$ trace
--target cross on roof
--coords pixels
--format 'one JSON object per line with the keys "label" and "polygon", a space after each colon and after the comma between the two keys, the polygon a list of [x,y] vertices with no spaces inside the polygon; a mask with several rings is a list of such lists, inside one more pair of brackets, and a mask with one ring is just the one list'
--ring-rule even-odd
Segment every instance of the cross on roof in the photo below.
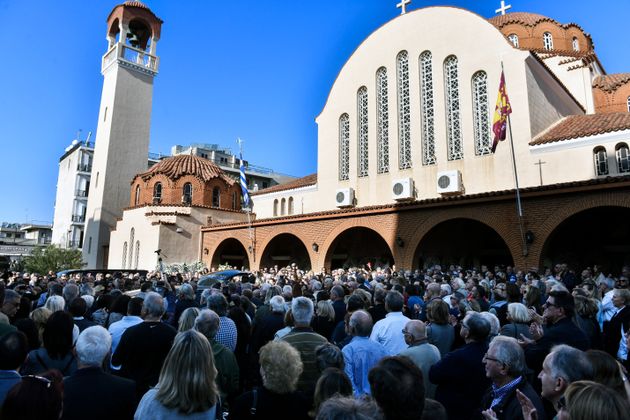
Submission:
{"label": "cross on roof", "polygon": [[507,10],[511,9],[513,7],[510,5],[505,5],[505,1],[503,0],[501,0],[501,6],[500,8],[495,10],[495,13],[500,13],[501,15],[505,15]]}
{"label": "cross on roof", "polygon": [[411,3],[411,0],[401,0],[401,2],[395,6],[398,8],[401,8],[401,15],[405,14],[406,12],[406,6]]}

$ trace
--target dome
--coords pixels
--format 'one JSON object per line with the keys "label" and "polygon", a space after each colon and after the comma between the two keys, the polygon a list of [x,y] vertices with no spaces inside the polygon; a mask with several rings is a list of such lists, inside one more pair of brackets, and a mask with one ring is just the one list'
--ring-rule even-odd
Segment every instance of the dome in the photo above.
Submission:
{"label": "dome", "polygon": [[172,180],[176,180],[186,175],[192,175],[200,179],[205,182],[207,182],[215,178],[221,179],[232,186],[236,181],[232,178],[226,175],[222,169],[210,160],[193,155],[178,155],[173,157],[165,158],[145,172],[137,175],[145,181],[157,174],[162,174]]}
{"label": "dome", "polygon": [[123,3],[124,6],[135,7],[137,7],[145,9],[150,10],[148,6],[139,1],[128,0]]}

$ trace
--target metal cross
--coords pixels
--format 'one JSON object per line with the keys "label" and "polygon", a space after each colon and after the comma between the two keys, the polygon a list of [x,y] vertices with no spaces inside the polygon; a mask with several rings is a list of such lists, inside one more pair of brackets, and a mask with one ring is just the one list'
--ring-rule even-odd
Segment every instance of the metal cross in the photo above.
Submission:
{"label": "metal cross", "polygon": [[406,6],[411,3],[411,0],[401,0],[401,2],[395,6],[398,8],[401,8],[401,15],[405,14],[406,12]]}
{"label": "metal cross", "polygon": [[543,185],[542,170],[542,165],[547,163],[539,159],[537,163],[535,163],[533,164],[539,166],[539,171],[540,183],[541,187]]}
{"label": "metal cross", "polygon": [[500,13],[501,15],[505,15],[507,10],[511,9],[513,7],[510,5],[505,6],[505,1],[503,0],[501,0],[501,6],[500,8],[495,10],[495,13]]}

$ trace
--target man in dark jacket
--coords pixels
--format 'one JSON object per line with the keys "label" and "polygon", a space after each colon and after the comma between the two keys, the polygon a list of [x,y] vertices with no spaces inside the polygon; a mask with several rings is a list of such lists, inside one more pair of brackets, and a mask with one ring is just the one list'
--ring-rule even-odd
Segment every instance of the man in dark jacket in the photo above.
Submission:
{"label": "man in dark jacket", "polygon": [[517,340],[511,337],[498,336],[493,339],[483,360],[487,376],[492,382],[492,386],[483,396],[481,407],[485,414],[489,414],[499,420],[518,420],[523,419],[521,407],[517,397],[517,389],[530,399],[537,410],[539,418],[545,418],[542,400],[523,375],[526,367],[524,353]]}
{"label": "man in dark jacket", "polygon": [[111,345],[111,337],[108,331],[100,326],[93,326],[85,329],[79,336],[76,345],[75,350],[78,361],[78,370],[70,376],[64,379],[64,395],[62,419],[66,420],[87,418],[94,419],[132,419],[137,405],[134,381],[118,377],[105,373],[101,367],[105,358],[110,351]]}
{"label": "man in dark jacket", "polygon": [[491,327],[489,322],[478,313],[472,312],[467,314],[462,322],[460,334],[466,343],[463,347],[448,353],[437,363],[430,368],[428,380],[437,385],[435,399],[446,407],[449,420],[464,419],[468,420],[480,411],[480,402],[484,392],[490,384],[482,360],[488,348],[487,340]]}

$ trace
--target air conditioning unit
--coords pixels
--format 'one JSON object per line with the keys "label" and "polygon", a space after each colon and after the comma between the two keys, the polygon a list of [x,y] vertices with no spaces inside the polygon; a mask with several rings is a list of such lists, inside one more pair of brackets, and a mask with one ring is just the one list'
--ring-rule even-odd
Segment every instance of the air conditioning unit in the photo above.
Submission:
{"label": "air conditioning unit", "polygon": [[452,170],[450,171],[446,171],[438,172],[437,177],[437,192],[440,194],[459,194],[463,193],[463,186],[461,172],[458,170]]}
{"label": "air conditioning unit", "polygon": [[410,177],[406,178],[400,179],[392,181],[392,195],[395,200],[407,200],[415,198],[414,193],[414,183],[413,178]]}
{"label": "air conditioning unit", "polygon": [[335,199],[337,207],[347,207],[354,206],[354,188],[344,188],[336,190],[336,194]]}

